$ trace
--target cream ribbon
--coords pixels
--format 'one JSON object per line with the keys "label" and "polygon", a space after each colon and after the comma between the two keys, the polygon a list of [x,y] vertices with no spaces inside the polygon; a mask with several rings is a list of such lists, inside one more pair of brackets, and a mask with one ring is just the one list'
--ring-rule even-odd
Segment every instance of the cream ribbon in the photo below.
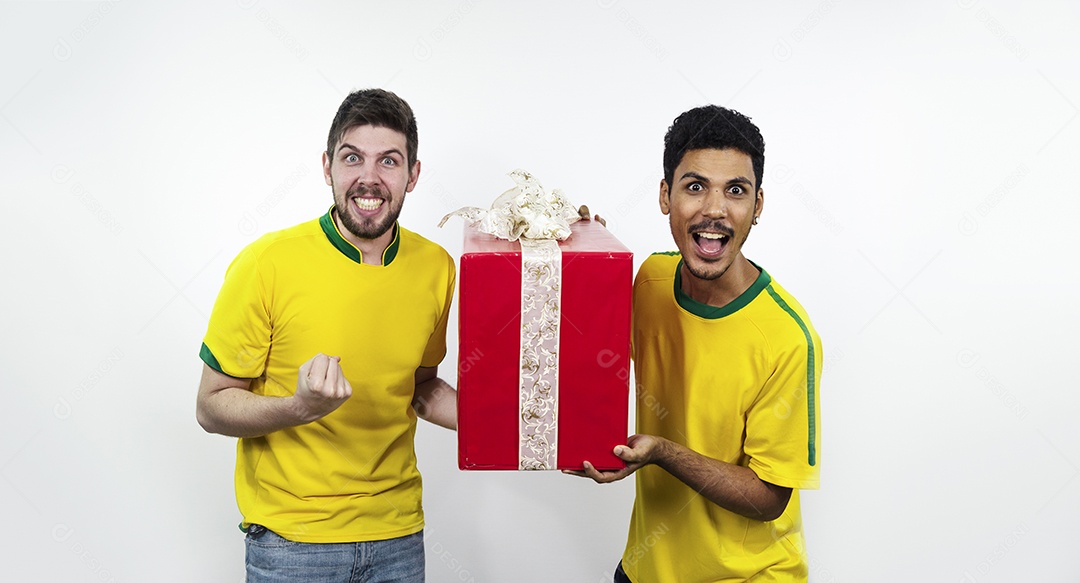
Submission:
{"label": "cream ribbon", "polygon": [[556,470],[558,443],[558,393],[561,296],[561,251],[556,241],[522,239],[522,269],[519,392],[519,470]]}

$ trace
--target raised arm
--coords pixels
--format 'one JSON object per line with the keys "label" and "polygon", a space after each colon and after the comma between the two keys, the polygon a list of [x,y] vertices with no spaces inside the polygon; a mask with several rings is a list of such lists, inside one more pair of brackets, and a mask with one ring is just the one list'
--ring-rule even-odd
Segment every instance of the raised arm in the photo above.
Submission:
{"label": "raised arm", "polygon": [[437,377],[438,367],[418,367],[415,373],[415,391],[412,405],[418,417],[432,423],[451,430],[457,430],[457,391],[443,380]]}
{"label": "raised arm", "polygon": [[237,437],[257,437],[285,428],[305,424],[318,419],[335,410],[351,396],[352,388],[341,372],[339,357],[318,354],[300,367],[295,395],[285,397],[257,395],[250,391],[251,380],[231,377],[204,365],[198,392],[196,415],[199,424],[208,432]]}

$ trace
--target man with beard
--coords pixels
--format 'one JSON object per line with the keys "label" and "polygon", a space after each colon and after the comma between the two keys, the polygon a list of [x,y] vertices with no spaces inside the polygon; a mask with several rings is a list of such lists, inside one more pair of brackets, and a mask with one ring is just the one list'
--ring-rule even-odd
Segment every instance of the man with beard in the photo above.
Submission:
{"label": "man with beard", "polygon": [[197,419],[205,431],[239,437],[235,478],[242,530],[246,532],[247,581],[348,581],[360,576],[365,580],[424,581],[423,519],[420,478],[413,449],[417,416],[450,429],[456,428],[456,391],[435,375],[446,350],[446,328],[454,287],[454,260],[440,247],[396,223],[405,197],[416,185],[420,170],[416,121],[410,106],[393,93],[371,88],[350,94],[342,103],[332,123],[323,160],[324,175],[335,202],[324,216],[260,238],[241,252],[228,269],[199,355],[204,363],[197,401]]}
{"label": "man with beard", "polygon": [[635,279],[633,348],[638,396],[649,396],[658,407],[637,407],[637,433],[613,451],[628,464],[622,471],[600,472],[586,461],[584,472],[573,472],[605,484],[636,473],[637,491],[626,549],[615,575],[615,582],[807,581],[808,571],[802,532],[798,490],[819,487],[818,387],[822,358],[820,340],[801,305],[763,269],[742,255],[742,247],[763,209],[764,139],[749,118],[719,106],[706,106],[679,115],[665,137],[664,176],[659,189],[660,209],[668,218],[678,252],[653,254],[643,262]]}

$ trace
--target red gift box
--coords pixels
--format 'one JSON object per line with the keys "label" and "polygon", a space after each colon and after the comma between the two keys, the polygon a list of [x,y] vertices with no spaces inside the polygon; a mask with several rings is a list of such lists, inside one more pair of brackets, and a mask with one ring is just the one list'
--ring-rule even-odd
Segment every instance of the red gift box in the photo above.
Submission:
{"label": "red gift box", "polygon": [[[530,281],[523,284],[523,244],[500,239],[467,226],[460,265],[459,294],[458,441],[461,470],[582,469],[585,459],[599,469],[620,469],[626,465],[611,452],[616,445],[626,443],[627,430],[633,254],[604,227],[593,220],[573,223],[571,237],[558,243],[560,254],[550,259],[552,266],[561,266],[561,275],[554,278],[557,300],[555,342],[539,350],[540,362],[549,365],[551,384],[534,381],[538,374],[522,347],[531,345],[528,307],[536,294],[522,294],[523,287],[533,291]],[[548,418],[540,419],[528,395],[534,386],[543,386],[542,395],[550,404]],[[539,441],[544,447],[547,462],[535,462],[529,448]],[[523,309],[527,325],[523,332]]]}

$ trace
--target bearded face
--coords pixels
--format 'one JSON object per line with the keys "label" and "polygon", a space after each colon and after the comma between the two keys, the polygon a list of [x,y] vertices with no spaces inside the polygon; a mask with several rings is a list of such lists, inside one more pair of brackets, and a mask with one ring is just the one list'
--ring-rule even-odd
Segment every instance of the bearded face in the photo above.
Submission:
{"label": "bearded face", "polygon": [[410,168],[407,162],[406,138],[401,132],[383,127],[364,125],[354,127],[345,132],[331,157],[325,153],[323,157],[324,178],[332,188],[335,204],[335,217],[343,236],[357,246],[388,236],[400,214],[406,193],[411,192],[418,177],[420,165],[419,160]]}

